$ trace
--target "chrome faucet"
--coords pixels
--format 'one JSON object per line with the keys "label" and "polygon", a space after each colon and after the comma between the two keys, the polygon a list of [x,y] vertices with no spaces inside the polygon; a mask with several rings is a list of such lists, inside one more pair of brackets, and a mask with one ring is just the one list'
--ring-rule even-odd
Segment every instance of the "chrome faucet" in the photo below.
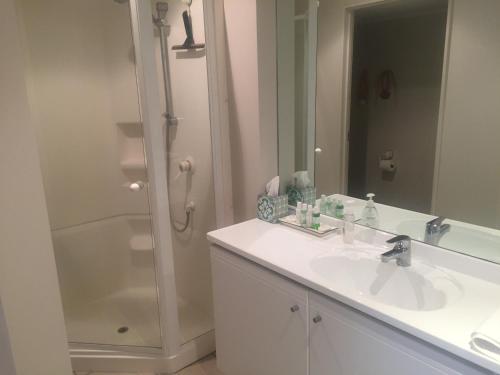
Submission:
{"label": "chrome faucet", "polygon": [[395,259],[398,266],[407,267],[411,266],[411,238],[406,235],[399,235],[387,241],[387,243],[395,244],[393,249],[381,255],[381,262],[386,263],[394,259]]}
{"label": "chrome faucet", "polygon": [[437,245],[444,234],[450,230],[451,226],[448,224],[442,224],[445,218],[441,216],[426,223],[426,225],[424,241],[429,244],[433,245]]}

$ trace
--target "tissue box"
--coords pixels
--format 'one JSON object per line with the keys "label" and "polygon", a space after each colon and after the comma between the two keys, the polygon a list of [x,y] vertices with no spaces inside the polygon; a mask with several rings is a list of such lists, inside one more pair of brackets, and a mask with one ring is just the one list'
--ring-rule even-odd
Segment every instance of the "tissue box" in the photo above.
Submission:
{"label": "tissue box", "polygon": [[311,205],[315,205],[316,201],[316,187],[309,187],[301,189],[294,186],[287,186],[288,204],[296,207],[297,202],[302,202]]}
{"label": "tissue box", "polygon": [[277,222],[279,218],[283,217],[288,215],[288,195],[283,195],[275,197],[263,195],[258,198],[257,205],[257,217],[262,220],[273,223]]}

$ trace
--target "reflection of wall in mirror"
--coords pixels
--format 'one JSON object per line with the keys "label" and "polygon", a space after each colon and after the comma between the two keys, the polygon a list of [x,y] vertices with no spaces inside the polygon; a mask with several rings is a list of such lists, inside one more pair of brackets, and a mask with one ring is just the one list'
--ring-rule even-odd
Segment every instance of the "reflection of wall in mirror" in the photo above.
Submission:
{"label": "reflection of wall in mirror", "polygon": [[[450,29],[449,52],[445,101],[441,107],[442,114],[441,131],[438,127],[437,144],[436,166],[439,173],[434,177],[433,202],[434,213],[460,220],[488,226],[500,227],[500,175],[497,171],[500,160],[498,141],[500,137],[498,102],[498,89],[500,85],[500,40],[499,28],[500,2],[493,0],[482,0],[471,2],[467,0],[454,0]],[[337,0],[322,3],[318,21],[317,108],[316,137],[317,145],[323,149],[322,156],[316,163],[316,185],[319,193],[346,192],[347,172],[344,168],[344,141],[347,136],[343,131],[342,124],[347,113],[345,100],[349,71],[345,64],[348,60],[346,54],[346,9],[352,6],[381,3],[377,1]]]}
{"label": "reflection of wall in mirror", "polygon": [[453,20],[450,46],[446,96],[445,100],[439,169],[435,187],[434,210],[438,214],[464,221],[491,227],[500,228],[500,175],[499,171],[500,159],[500,111],[499,107],[500,75],[500,1],[494,0],[454,0]]}
{"label": "reflection of wall in mirror", "polygon": [[[446,24],[446,10],[382,20],[376,18],[358,20],[354,33],[350,126],[348,190],[349,195],[363,198],[367,192],[376,192],[378,202],[422,212],[430,212],[436,136],[437,131]],[[387,101],[380,98],[377,85],[381,72],[389,68],[394,72],[396,84],[390,97]],[[393,151],[399,167],[395,172],[384,173],[379,167],[379,159],[386,150]],[[367,71],[370,95],[364,104],[357,100],[357,86],[360,75],[363,70]]]}
{"label": "reflection of wall in mirror", "polygon": [[288,0],[278,0],[276,4],[277,16],[277,61],[279,144],[279,170],[283,187],[290,182],[291,175],[296,171],[308,170],[310,178],[314,178],[314,131],[315,123],[314,100],[308,93],[313,92],[316,84],[315,69],[309,68],[316,65],[317,3],[313,0],[296,0],[292,2]]}

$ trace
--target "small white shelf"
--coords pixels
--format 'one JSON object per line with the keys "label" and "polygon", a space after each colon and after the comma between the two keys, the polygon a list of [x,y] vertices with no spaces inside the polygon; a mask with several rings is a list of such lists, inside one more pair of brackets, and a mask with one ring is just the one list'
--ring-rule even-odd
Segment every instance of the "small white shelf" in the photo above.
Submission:
{"label": "small white shelf", "polygon": [[133,251],[141,252],[152,251],[153,249],[153,240],[151,235],[149,234],[142,234],[138,235],[135,235],[131,237],[129,241],[130,249]]}
{"label": "small white shelf", "polygon": [[121,160],[120,165],[122,170],[137,171],[142,171],[146,170],[146,167],[144,159],[127,159],[122,161]]}

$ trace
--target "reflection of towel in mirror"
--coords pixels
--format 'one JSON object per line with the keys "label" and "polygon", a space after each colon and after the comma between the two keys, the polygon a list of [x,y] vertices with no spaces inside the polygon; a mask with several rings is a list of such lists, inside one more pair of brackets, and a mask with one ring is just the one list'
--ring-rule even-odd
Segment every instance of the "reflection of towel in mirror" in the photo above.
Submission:
{"label": "reflection of towel in mirror", "polygon": [[495,360],[500,362],[500,308],[494,314],[480,325],[476,331],[471,334],[471,347],[478,352],[483,354]]}
{"label": "reflection of towel in mirror", "polygon": [[293,184],[296,188],[300,189],[304,189],[310,187],[314,186],[313,185],[308,175],[308,171],[307,170],[305,171],[296,171],[292,176],[293,180]]}
{"label": "reflection of towel in mirror", "polygon": [[394,72],[391,70],[384,70],[380,75],[378,79],[377,86],[377,93],[380,98],[386,100],[390,98],[394,93],[396,89],[396,80]]}

